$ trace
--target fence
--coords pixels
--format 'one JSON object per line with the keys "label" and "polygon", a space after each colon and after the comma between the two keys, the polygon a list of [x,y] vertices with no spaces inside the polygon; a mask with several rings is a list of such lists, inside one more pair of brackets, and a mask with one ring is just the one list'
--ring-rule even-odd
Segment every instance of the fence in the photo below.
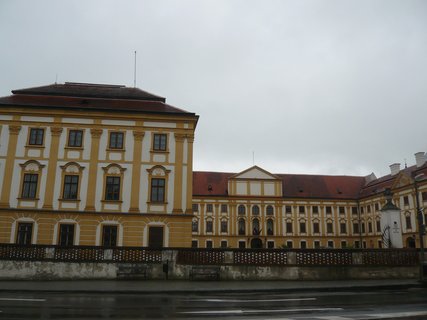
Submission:
{"label": "fence", "polygon": [[381,265],[404,266],[413,266],[419,264],[419,252],[415,249],[255,249],[210,249],[170,248],[156,249],[137,247],[120,247],[108,248],[96,246],[75,246],[65,247],[50,245],[41,245],[21,246],[14,244],[0,244],[0,260],[41,261],[74,262],[99,262],[160,264],[173,256],[177,265],[204,265],[265,266],[344,266],[359,265],[374,266]]}

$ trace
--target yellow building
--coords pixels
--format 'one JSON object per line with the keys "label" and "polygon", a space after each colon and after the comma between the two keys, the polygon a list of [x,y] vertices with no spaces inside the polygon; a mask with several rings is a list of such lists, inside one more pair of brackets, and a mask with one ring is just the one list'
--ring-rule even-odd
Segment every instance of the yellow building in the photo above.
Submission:
{"label": "yellow building", "polygon": [[239,173],[193,172],[193,142],[198,116],[167,104],[165,99],[138,89],[123,86],[74,83],[66,83],[12,91],[12,96],[0,98],[0,243],[158,247],[306,248],[383,247],[384,230],[381,226],[381,209],[385,204],[384,191],[389,187],[393,193],[393,201],[401,210],[399,223],[405,247],[419,246],[419,232],[416,209],[418,204],[422,224],[426,224],[427,186],[426,153],[416,153],[416,165],[401,170],[399,164],[393,164],[389,175],[379,178],[372,174],[365,177],[292,174],[273,174],[256,166]]}
{"label": "yellow building", "polygon": [[0,98],[0,243],[82,245],[175,247],[189,247],[191,242],[192,198],[192,160],[194,134],[198,118],[195,114],[166,104],[165,99],[139,89],[116,85],[105,85],[74,83],[65,83],[12,91],[14,95]]}
{"label": "yellow building", "polygon": [[383,247],[383,230],[380,223],[381,209],[385,204],[384,191],[389,187],[394,194],[393,201],[401,210],[401,222],[404,246],[409,247],[419,246],[416,197],[415,189],[418,189],[418,201],[424,225],[427,219],[427,212],[423,211],[427,203],[427,172],[426,155],[422,152],[416,154],[416,165],[400,170],[400,164],[391,165],[391,174],[378,179],[372,174],[366,177],[283,174],[272,174],[256,166],[239,173],[203,172],[193,172],[193,211],[195,215],[192,226],[192,247],[269,248],[343,248],[348,247],[379,248]]}

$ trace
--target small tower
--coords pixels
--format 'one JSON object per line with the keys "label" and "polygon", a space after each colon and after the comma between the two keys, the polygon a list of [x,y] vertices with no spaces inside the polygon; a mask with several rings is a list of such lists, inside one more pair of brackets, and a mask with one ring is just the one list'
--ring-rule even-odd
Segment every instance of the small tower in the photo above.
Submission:
{"label": "small tower", "polygon": [[392,203],[392,193],[390,189],[386,189],[384,193],[386,203],[381,210],[381,221],[380,219],[382,234],[383,242],[385,248],[403,248],[401,221],[400,214],[401,210],[397,206]]}

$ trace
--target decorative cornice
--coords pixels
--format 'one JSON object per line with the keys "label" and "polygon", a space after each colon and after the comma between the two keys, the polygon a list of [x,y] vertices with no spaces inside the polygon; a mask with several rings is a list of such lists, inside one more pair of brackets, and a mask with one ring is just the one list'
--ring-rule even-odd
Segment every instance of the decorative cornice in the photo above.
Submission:
{"label": "decorative cornice", "polygon": [[51,127],[50,129],[52,136],[58,136],[62,133],[63,129],[64,128],[58,127]]}
{"label": "decorative cornice", "polygon": [[145,132],[137,131],[133,131],[134,139],[137,141],[142,141],[143,138],[145,134]]}

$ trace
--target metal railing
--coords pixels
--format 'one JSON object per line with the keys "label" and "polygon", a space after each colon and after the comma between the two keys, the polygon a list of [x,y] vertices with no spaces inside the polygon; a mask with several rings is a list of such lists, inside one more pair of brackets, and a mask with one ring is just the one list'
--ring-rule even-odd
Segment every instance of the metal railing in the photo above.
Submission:
{"label": "metal railing", "polygon": [[0,260],[43,261],[74,262],[139,263],[146,263],[159,264],[163,262],[163,257],[176,257],[176,263],[184,265],[244,265],[267,266],[330,266],[334,265],[347,266],[355,265],[376,266],[413,266],[419,264],[419,251],[415,249],[234,249],[168,248],[157,249],[142,247],[116,247],[110,248],[98,246],[71,246],[67,247],[51,245],[38,245],[22,246],[14,244],[0,244]]}

